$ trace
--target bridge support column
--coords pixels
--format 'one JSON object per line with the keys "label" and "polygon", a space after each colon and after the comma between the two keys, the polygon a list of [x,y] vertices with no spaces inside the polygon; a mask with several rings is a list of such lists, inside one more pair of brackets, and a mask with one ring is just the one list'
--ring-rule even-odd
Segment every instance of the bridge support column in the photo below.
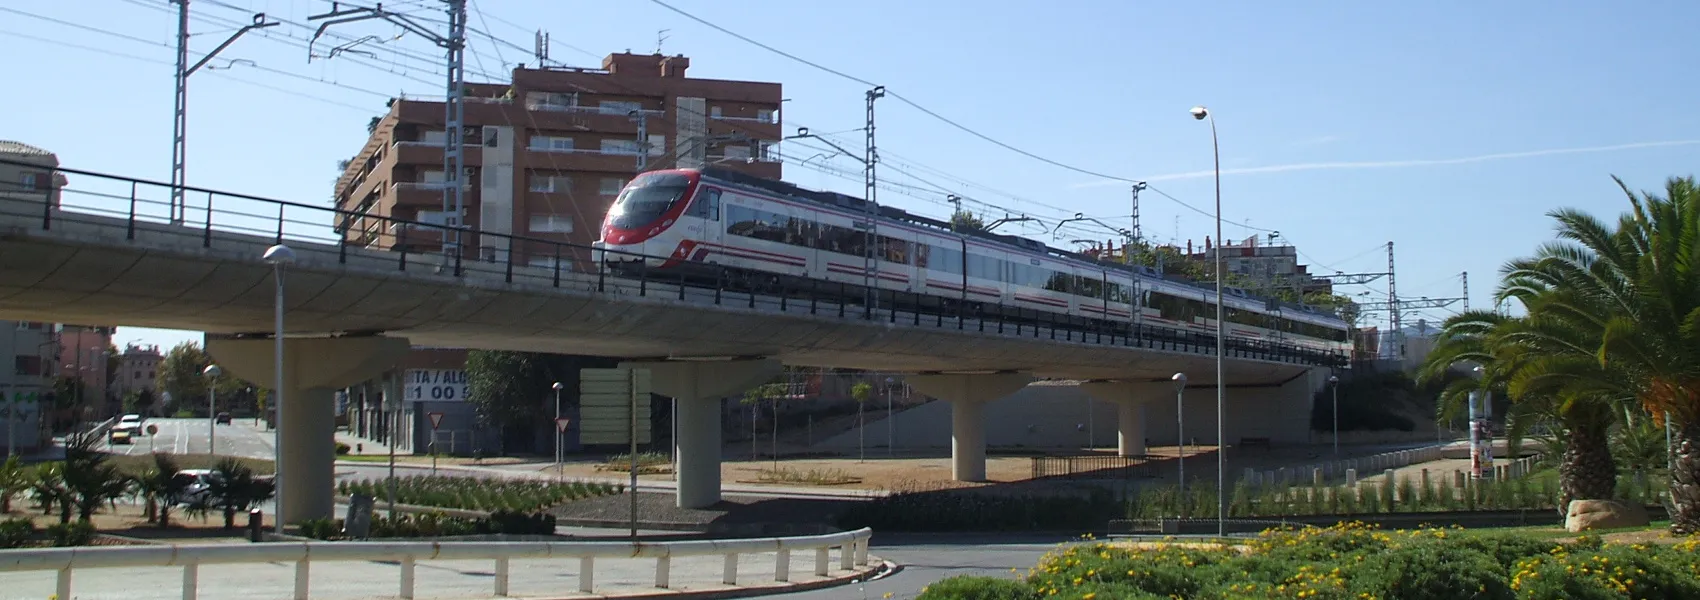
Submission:
{"label": "bridge support column", "polygon": [[978,482],[986,480],[986,448],[983,411],[985,403],[1013,394],[1032,381],[1032,377],[1024,374],[1001,374],[951,374],[910,376],[905,380],[912,388],[925,394],[951,403],[952,417],[952,433],[953,479],[960,481]]}
{"label": "bridge support column", "polygon": [[[281,495],[278,501],[281,522],[293,523],[308,519],[331,518],[334,514],[334,401],[335,391],[376,377],[399,362],[411,348],[407,339],[387,337],[285,339],[283,362],[283,410],[278,421]],[[207,352],[227,373],[269,388],[276,380],[274,339],[226,339],[209,337],[206,341]]]}
{"label": "bridge support column", "polygon": [[1172,385],[1167,383],[1104,381],[1100,382],[1088,382],[1081,385],[1081,389],[1095,400],[1114,403],[1118,406],[1118,456],[1139,456],[1146,454],[1144,410],[1146,403],[1163,398],[1164,393],[1173,394]]}
{"label": "bridge support column", "polygon": [[676,501],[680,508],[704,508],[721,501],[721,480],[720,463],[722,454],[720,398],[739,393],[768,381],[782,371],[779,361],[763,359],[736,361],[680,361],[622,362],[621,368],[641,368],[650,370],[652,392],[672,398],[677,408],[677,437],[675,441],[678,463]]}

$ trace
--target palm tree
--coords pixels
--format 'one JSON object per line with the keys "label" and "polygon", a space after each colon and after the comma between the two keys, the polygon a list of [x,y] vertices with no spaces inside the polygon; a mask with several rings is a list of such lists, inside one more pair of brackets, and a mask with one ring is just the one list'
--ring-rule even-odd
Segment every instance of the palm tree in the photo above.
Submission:
{"label": "palm tree", "polygon": [[1437,342],[1418,374],[1422,381],[1442,381],[1460,364],[1475,363],[1481,366],[1481,378],[1455,378],[1443,389],[1439,399],[1440,418],[1454,419],[1475,393],[1484,391],[1502,393],[1512,400],[1508,417],[1508,436],[1513,447],[1520,446],[1531,424],[1541,422],[1557,426],[1562,436],[1562,453],[1559,460],[1560,496],[1558,505],[1562,511],[1574,499],[1610,499],[1615,491],[1617,470],[1610,451],[1609,432],[1615,418],[1611,405],[1600,395],[1565,386],[1570,380],[1559,376],[1575,366],[1542,353],[1544,338],[1532,337],[1531,331],[1541,331],[1541,316],[1511,317],[1488,311],[1471,311],[1451,317],[1444,324]]}
{"label": "palm tree", "polygon": [[215,467],[213,477],[209,478],[208,496],[211,500],[211,504],[223,508],[225,528],[233,528],[235,524],[235,516],[238,511],[245,511],[257,504],[271,498],[275,492],[275,485],[273,481],[256,477],[252,468],[232,457],[227,457],[220,460]]}
{"label": "palm tree", "polygon": [[1550,214],[1558,223],[1558,242],[1544,245],[1535,257],[1506,270],[1503,295],[1524,299],[1532,320],[1539,314],[1541,327],[1525,336],[1522,342],[1541,347],[1541,360],[1553,362],[1545,371],[1549,377],[1569,368],[1582,370],[1562,378],[1564,389],[1636,403],[1661,423],[1667,416],[1673,421],[1676,449],[1670,490],[1673,533],[1686,534],[1700,531],[1700,278],[1700,188],[1691,177],[1667,180],[1663,195],[1631,192],[1619,179],[1618,183],[1630,200],[1630,211],[1620,217],[1615,228],[1576,210],[1559,210]]}
{"label": "palm tree", "polygon": [[18,456],[11,456],[4,463],[0,463],[0,515],[11,513],[14,498],[19,494],[29,489],[33,484],[33,469],[24,466]]}
{"label": "palm tree", "polygon": [[154,465],[136,478],[136,487],[145,498],[150,522],[157,522],[160,527],[168,527],[170,512],[188,486],[188,480],[178,476],[180,470],[176,461],[171,455],[162,453],[153,453]]}
{"label": "palm tree", "polygon": [[130,491],[130,480],[116,466],[108,462],[108,455],[96,448],[96,438],[89,436],[80,438],[66,448],[63,472],[63,485],[66,495],[77,509],[79,520],[87,522],[100,506],[127,495]]}

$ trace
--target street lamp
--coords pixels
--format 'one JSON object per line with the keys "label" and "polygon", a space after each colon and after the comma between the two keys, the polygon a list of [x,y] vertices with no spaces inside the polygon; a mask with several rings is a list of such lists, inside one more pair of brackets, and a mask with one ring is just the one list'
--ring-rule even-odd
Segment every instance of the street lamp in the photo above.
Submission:
{"label": "street lamp", "polygon": [[554,394],[555,422],[556,435],[555,436],[555,461],[557,469],[557,478],[558,480],[563,476],[562,467],[563,456],[562,447],[562,429],[560,425],[562,416],[561,405],[561,393],[565,386],[561,382],[557,381],[552,384],[551,388]]}
{"label": "street lamp", "polygon": [[1209,120],[1211,129],[1214,164],[1215,196],[1215,217],[1216,245],[1214,249],[1213,264],[1216,283],[1216,330],[1217,338],[1216,361],[1217,397],[1218,515],[1218,536],[1225,536],[1225,514],[1227,510],[1226,479],[1227,467],[1225,457],[1225,386],[1224,369],[1225,335],[1223,290],[1224,282],[1224,272],[1222,256],[1222,223],[1219,146],[1214,118],[1205,106],[1194,106],[1189,113],[1197,120]]}
{"label": "street lamp", "polygon": [[1184,468],[1185,445],[1184,422],[1184,413],[1182,401],[1188,377],[1182,372],[1177,372],[1172,377],[1176,393],[1177,421],[1177,460],[1179,481],[1177,493],[1184,518],[1186,512]]}
{"label": "street lamp", "polygon": [[1328,382],[1332,389],[1333,434],[1333,452],[1337,457],[1339,454],[1339,431],[1338,398],[1338,388],[1339,378],[1334,375],[1329,375]]}
{"label": "street lamp", "polygon": [[274,334],[274,401],[276,420],[274,431],[274,465],[274,487],[276,502],[275,528],[278,535],[284,535],[286,499],[284,493],[284,475],[281,436],[284,426],[284,267],[296,260],[296,253],[286,245],[278,244],[268,248],[262,255],[263,260],[273,266],[275,283]]}
{"label": "street lamp", "polygon": [[216,425],[217,419],[216,412],[216,380],[222,373],[222,369],[215,364],[210,364],[202,371],[208,380],[209,404],[209,456],[216,455]]}

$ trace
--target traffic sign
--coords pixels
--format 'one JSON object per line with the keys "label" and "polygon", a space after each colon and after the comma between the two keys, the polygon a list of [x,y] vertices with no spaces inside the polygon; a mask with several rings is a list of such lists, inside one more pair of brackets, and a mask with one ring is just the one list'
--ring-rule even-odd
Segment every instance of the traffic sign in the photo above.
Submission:
{"label": "traffic sign", "polygon": [[445,413],[441,412],[428,412],[427,415],[430,421],[433,430],[439,429]]}
{"label": "traffic sign", "polygon": [[559,432],[563,434],[567,432],[571,419],[569,418],[562,417],[556,419],[556,424]]}
{"label": "traffic sign", "polygon": [[147,425],[147,432],[149,436],[157,434],[158,430],[158,426],[154,424]]}
{"label": "traffic sign", "polygon": [[580,442],[586,444],[618,444],[633,443],[635,434],[635,443],[649,443],[651,435],[649,414],[650,408],[651,375],[648,369],[587,369],[580,369]]}

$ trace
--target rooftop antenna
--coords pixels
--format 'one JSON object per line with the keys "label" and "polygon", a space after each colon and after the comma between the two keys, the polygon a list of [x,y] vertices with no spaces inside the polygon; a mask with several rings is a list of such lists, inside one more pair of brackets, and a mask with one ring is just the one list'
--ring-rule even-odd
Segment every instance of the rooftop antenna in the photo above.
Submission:
{"label": "rooftop antenna", "polygon": [[548,32],[541,30],[537,30],[534,34],[534,55],[537,60],[540,67],[545,67],[549,59],[550,38]]}
{"label": "rooftop antenna", "polygon": [[657,43],[656,54],[662,54],[663,43],[671,36],[667,35],[670,29],[662,29],[657,32]]}

